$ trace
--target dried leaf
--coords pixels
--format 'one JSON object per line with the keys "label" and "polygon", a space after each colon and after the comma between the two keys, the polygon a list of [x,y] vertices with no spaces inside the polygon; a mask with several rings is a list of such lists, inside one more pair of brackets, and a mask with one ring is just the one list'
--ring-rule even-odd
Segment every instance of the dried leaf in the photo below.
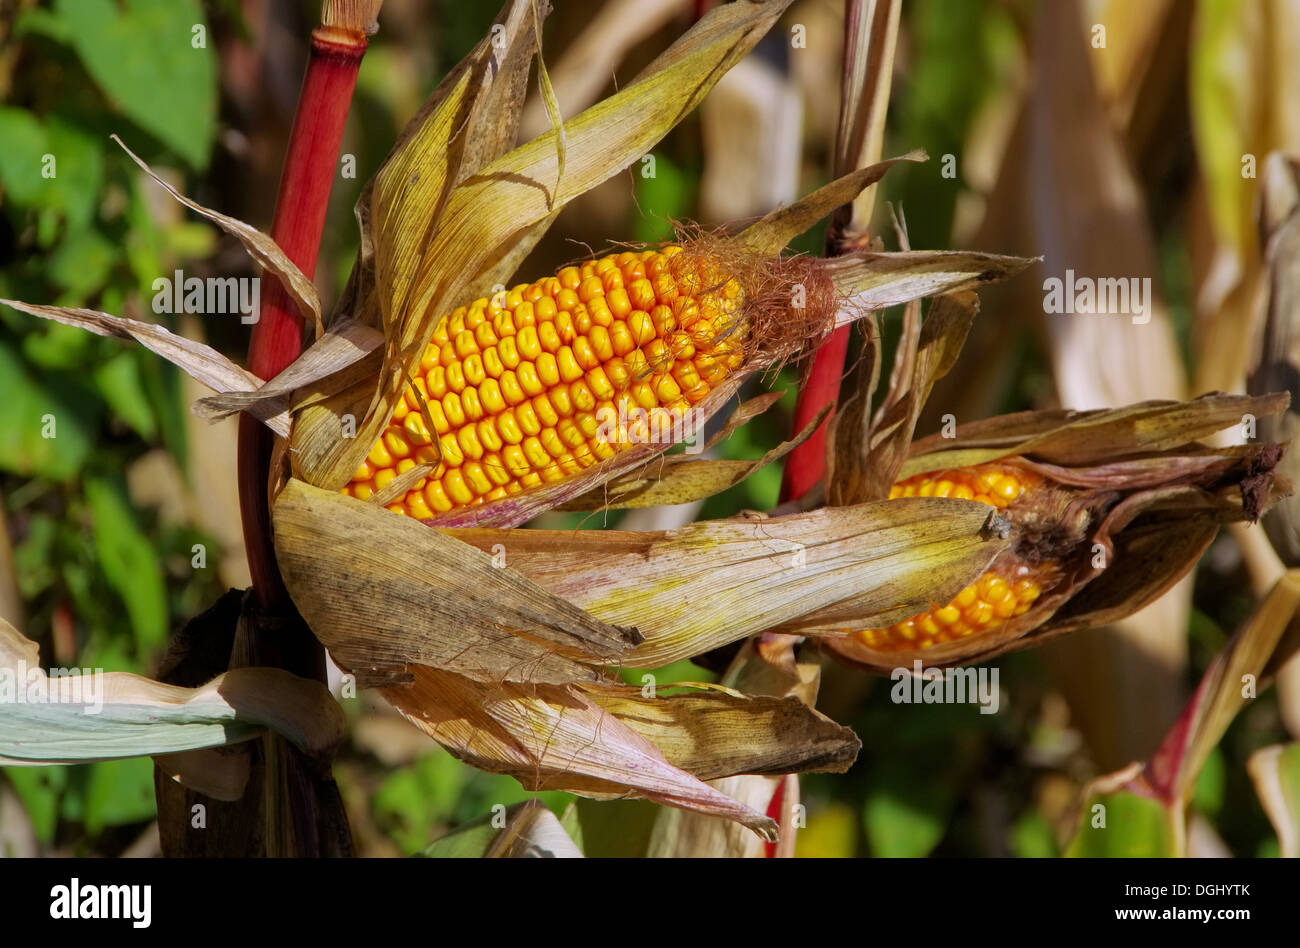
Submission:
{"label": "dried leaf", "polygon": [[248,253],[255,261],[279,280],[297,307],[300,315],[314,326],[317,339],[323,334],[322,314],[319,296],[314,285],[283,252],[271,237],[243,222],[200,205],[186,197],[160,177],[114,134],[112,138],[146,174],[182,204],[216,224],[220,228],[238,239]]}
{"label": "dried leaf", "polygon": [[491,553],[480,552],[444,533],[366,503],[292,480],[278,496],[273,511],[277,558],[291,596],[312,629],[339,662],[359,674],[417,663],[454,671],[478,681],[556,683],[603,680],[597,665],[618,663],[642,639],[633,627],[619,628],[596,619],[513,570],[496,567]]}
{"label": "dried leaf", "polygon": [[597,798],[635,796],[740,822],[767,840],[776,838],[776,824],[764,815],[730,798],[667,762],[656,746],[574,687],[501,685],[492,687],[425,666],[410,666],[414,681],[409,686],[385,688],[381,694],[399,711],[457,757],[487,772],[511,774],[530,790],[563,790]]}

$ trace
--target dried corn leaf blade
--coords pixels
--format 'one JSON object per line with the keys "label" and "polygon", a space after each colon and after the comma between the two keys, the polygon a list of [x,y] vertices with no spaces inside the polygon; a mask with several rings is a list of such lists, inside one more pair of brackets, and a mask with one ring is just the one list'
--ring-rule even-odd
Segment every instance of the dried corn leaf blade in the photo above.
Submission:
{"label": "dried corn leaf blade", "polygon": [[638,533],[625,531],[453,530],[449,534],[486,551],[500,544],[508,565],[606,622],[636,625],[646,641],[625,655],[626,665],[656,667],[694,656],[775,626],[800,622],[806,615],[842,602],[847,620],[868,628],[872,622],[924,608],[936,594],[957,592],[980,573],[1009,542],[983,535],[991,508],[973,502],[919,498],[816,511],[775,518],[745,518],[697,523],[673,531]]}
{"label": "dried corn leaf blade", "polygon": [[257,409],[257,415],[288,412],[364,380],[373,379],[380,368],[383,337],[379,331],[351,319],[343,319],[332,324],[330,329],[279,374],[256,391],[235,391],[199,399],[192,407],[195,414],[213,422],[237,412]]}
{"label": "dried corn leaf blade", "polygon": [[[391,348],[382,374],[378,405],[362,389],[300,413],[294,428],[295,474],[318,486],[338,488],[346,483],[379,434],[402,390],[403,372],[421,355],[439,320],[461,302],[479,279],[568,201],[606,180],[642,156],[701,101],[713,84],[761,38],[789,4],[789,0],[762,3],[728,4],[711,10],[637,81],[553,131],[511,151],[457,184],[434,212],[385,222],[374,218],[376,258],[396,228],[409,228],[411,219],[421,221],[418,259],[403,259],[402,273],[412,272],[409,291],[398,305],[388,307],[386,322]],[[339,438],[340,416],[348,411],[365,420],[354,439]]]}
{"label": "dried corn leaf blade", "polygon": [[300,315],[314,326],[317,338],[323,334],[322,313],[319,295],[314,285],[284,253],[270,236],[243,222],[200,205],[186,197],[159,176],[115,135],[110,136],[146,174],[169,193],[175,200],[216,224],[220,228],[238,239],[251,258],[279,280],[297,307]]}
{"label": "dried corn leaf blade", "polygon": [[1276,832],[1279,843],[1279,855],[1284,858],[1300,858],[1300,743],[1287,745],[1277,745],[1256,750],[1247,761],[1247,767],[1263,807]]}
{"label": "dried corn leaf blade", "polygon": [[942,296],[934,301],[917,337],[913,340],[914,350],[904,361],[912,369],[906,379],[891,380],[890,395],[873,421],[869,435],[860,440],[858,463],[866,473],[860,482],[867,492],[857,497],[837,497],[833,483],[831,496],[839,503],[853,503],[886,498],[908,453],[917,421],[936,380],[946,375],[957,359],[978,309],[978,299],[972,291]]}
{"label": "dried corn leaf blade", "polygon": [[1150,401],[1118,408],[1081,412],[1026,412],[984,420],[959,427],[951,440],[937,435],[914,442],[911,456],[898,473],[900,478],[949,467],[965,467],[1017,454],[1061,465],[1097,466],[1105,461],[1147,452],[1170,451],[1249,420],[1274,415],[1286,409],[1290,397],[1285,392],[1251,397],[1213,393],[1186,402]]}
{"label": "dried corn leaf blade", "polygon": [[259,736],[270,727],[310,754],[325,758],[343,737],[345,724],[341,709],[322,685],[274,668],[248,668],[229,671],[196,689],[168,685],[128,673],[86,671],[83,676],[48,676],[40,667],[37,646],[0,619],[0,703],[6,708],[0,718],[0,765],[40,765],[126,758],[223,746]]}
{"label": "dried corn leaf blade", "polygon": [[799,772],[844,772],[853,764],[861,744],[852,731],[811,708],[795,696],[779,697],[711,691],[665,694],[673,685],[659,685],[659,693],[653,698],[642,697],[639,689],[621,689],[614,694],[592,689],[590,698],[623,723],[652,741],[670,763],[706,781],[739,774],[780,775]]}
{"label": "dried corn leaf blade", "polygon": [[[195,379],[215,391],[223,393],[255,391],[263,385],[262,380],[208,346],[185,338],[157,325],[82,308],[37,305],[0,298],[1,303],[25,313],[83,329],[97,335],[126,339],[136,342],[180,368]],[[291,427],[288,415],[271,404],[259,405],[249,409],[273,431],[282,436],[287,436]]]}
{"label": "dried corn leaf blade", "polygon": [[634,628],[618,628],[597,619],[512,570],[494,567],[493,558],[443,533],[369,504],[292,479],[276,500],[273,512],[277,557],[288,590],[311,628],[339,662],[357,671],[400,668],[410,662],[451,670],[479,681],[559,683],[603,680],[597,665],[620,662],[641,639]]}
{"label": "dried corn leaf blade", "polygon": [[864,311],[883,309],[921,298],[962,291],[1010,278],[1034,261],[1028,258],[962,251],[904,251],[891,253],[879,252],[858,252],[826,260],[826,268],[838,292],[845,300],[836,316],[836,326],[846,325],[862,317]]}
{"label": "dried corn leaf blade", "polygon": [[741,482],[762,468],[783,457],[809,437],[830,412],[830,406],[825,406],[821,412],[793,438],[778,445],[756,460],[725,459],[721,460],[706,459],[692,460],[686,455],[676,455],[663,459],[657,470],[646,473],[636,472],[608,481],[600,487],[556,509],[572,511],[641,508],[686,503],[712,496]]}
{"label": "dried corn leaf blade", "polygon": [[1185,802],[1191,793],[1204,762],[1222,737],[1228,726],[1248,701],[1246,683],[1252,681],[1257,689],[1259,679],[1283,634],[1294,619],[1300,604],[1300,571],[1288,570],[1207,670],[1192,697],[1160,748],[1148,763],[1144,773],[1145,779],[1162,799]]}
{"label": "dried corn leaf blade", "polygon": [[484,685],[453,674],[422,666],[411,666],[412,684],[382,689],[383,696],[400,712],[458,758],[489,772],[511,774],[530,790],[563,790],[597,798],[635,796],[740,822],[768,840],[775,838],[776,823],[757,811],[730,798],[669,763],[652,742],[603,709],[578,689],[549,686]]}

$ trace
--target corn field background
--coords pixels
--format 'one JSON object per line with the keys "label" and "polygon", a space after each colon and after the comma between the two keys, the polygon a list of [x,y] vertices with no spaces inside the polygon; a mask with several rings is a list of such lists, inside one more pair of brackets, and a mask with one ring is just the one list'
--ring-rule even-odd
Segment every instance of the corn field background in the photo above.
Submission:
{"label": "corn field background", "polygon": [[[1265,155],[1300,151],[1300,5],[1279,0],[1098,0],[1039,4],[1014,0],[904,0],[883,154],[925,149],[929,162],[897,168],[879,185],[873,233],[895,248],[894,212],[914,247],[973,249],[1065,261],[1077,271],[1151,278],[1151,331],[1113,332],[1046,314],[1039,268],[982,292],[980,317],[956,367],[930,397],[917,436],[935,433],[950,413],[961,421],[1029,409],[1090,408],[1243,389],[1251,357],[1249,289],[1262,264],[1257,220]],[[115,133],[182,193],[266,230],[318,3],[184,0],[0,0],[0,296],[130,314],[146,310],[159,275],[252,276],[254,269],[237,244],[151,187],[108,135]],[[797,856],[1059,856],[1073,833],[1087,781],[1151,756],[1203,672],[1281,570],[1258,528],[1224,528],[1190,576],[1138,616],[997,659],[1002,695],[997,715],[966,705],[894,705],[887,680],[835,665],[824,667],[819,709],[857,732],[864,747],[849,773],[800,778],[806,822],[795,840]],[[0,309],[0,615],[38,643],[48,664],[156,673],[169,635],[228,588],[248,586],[234,478],[235,423],[208,424],[187,410],[202,388],[145,351]],[[528,280],[621,241],[664,241],[678,220],[711,225],[759,216],[830,180],[842,56],[843,2],[803,0],[646,159],[571,203],[518,272]],[[342,702],[350,727],[334,768],[359,856],[411,855],[501,805],[536,798],[560,815],[575,798],[560,792],[528,793],[510,776],[485,774],[455,760],[374,696]],[[359,74],[315,280],[327,302],[341,293],[358,247],[350,212],[360,189],[438,80],[490,29],[497,3],[387,1]],[[153,762],[140,758],[84,765],[0,770],[0,854],[158,855]],[[563,114],[571,115],[626,83],[688,26],[697,6],[688,0],[560,0],[545,26],[543,49]],[[1295,662],[1236,718],[1198,776],[1188,827],[1189,855],[1275,856],[1280,847],[1246,767],[1258,748],[1300,739],[1300,671]],[[656,529],[778,505],[779,463],[700,504],[605,514],[547,513],[533,527]],[[764,380],[783,400],[715,448],[718,457],[754,458],[789,436],[800,365],[791,363]],[[628,852],[660,808],[650,802],[583,803],[609,832],[584,835],[587,856]],[[242,360],[247,330],[236,317],[165,316],[170,328]],[[204,25],[207,45],[170,58],[157,52],[159,32]],[[534,84],[522,136],[549,126]],[[61,156],[58,176],[34,180],[28,169],[51,149]],[[715,681],[716,671],[683,664],[662,680]],[[58,438],[41,439],[24,419],[56,413]],[[885,358],[898,337],[902,308],[883,318]],[[793,246],[821,254],[825,222]],[[627,668],[623,680],[639,686],[646,670]]]}

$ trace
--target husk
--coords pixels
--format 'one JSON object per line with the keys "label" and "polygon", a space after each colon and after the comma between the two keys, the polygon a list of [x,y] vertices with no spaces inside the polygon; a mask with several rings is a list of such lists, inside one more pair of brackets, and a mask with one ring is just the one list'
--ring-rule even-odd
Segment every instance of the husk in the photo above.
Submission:
{"label": "husk", "polygon": [[291,480],[278,496],[273,512],[277,558],[289,593],[314,632],[339,662],[369,682],[398,672],[408,663],[435,665],[481,682],[559,683],[603,680],[599,666],[617,663],[642,639],[633,627],[617,628],[597,619],[512,570],[495,568],[492,556],[409,519],[356,500]]}
{"label": "husk", "polygon": [[599,799],[633,796],[737,821],[766,839],[776,838],[775,822],[670,764],[654,744],[595,703],[591,697],[575,687],[499,685],[491,686],[424,666],[410,666],[411,684],[383,689],[381,693],[401,713],[457,757],[487,772],[511,774],[530,790],[564,790]]}
{"label": "husk", "polygon": [[936,595],[954,594],[980,573],[1007,543],[982,532],[991,508],[974,502],[919,499],[907,502],[892,501],[778,517],[703,522],[666,532],[449,530],[450,534],[485,551],[501,544],[510,567],[607,622],[635,624],[646,640],[624,657],[633,667],[655,667],[691,657],[775,626],[800,626],[809,615],[834,606],[847,624],[887,624],[927,606]]}
{"label": "husk", "polygon": [[[273,511],[278,556],[289,592],[317,634],[338,660],[360,674],[396,674],[405,662],[436,665],[484,682],[598,682],[602,664],[654,667],[700,654],[781,622],[795,622],[811,611],[842,602],[851,619],[868,624],[927,604],[936,590],[955,593],[985,568],[1007,541],[982,536],[990,508],[972,502],[925,499],[889,502],[768,519],[738,518],[655,533],[473,529],[440,531],[350,498],[293,481],[281,492]],[[505,567],[493,568],[492,555],[503,557]],[[757,608],[755,589],[764,590]]]}

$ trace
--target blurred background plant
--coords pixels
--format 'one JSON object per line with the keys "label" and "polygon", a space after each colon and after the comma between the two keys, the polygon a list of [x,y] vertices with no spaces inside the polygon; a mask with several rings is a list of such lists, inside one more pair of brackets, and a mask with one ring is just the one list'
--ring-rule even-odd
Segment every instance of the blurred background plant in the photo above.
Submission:
{"label": "blurred background plant", "polygon": [[[892,245],[888,204],[903,211],[913,247],[964,247],[1047,258],[1041,268],[988,292],[962,361],[931,397],[919,434],[936,430],[944,413],[963,421],[1030,408],[1085,408],[1243,387],[1252,357],[1248,327],[1264,261],[1255,219],[1260,172],[1269,151],[1300,154],[1300,123],[1286,105],[1300,98],[1300,5],[1280,0],[1053,4],[992,0],[904,1],[884,154],[926,148],[932,160],[891,173],[877,200],[878,229]],[[0,295],[159,320],[242,361],[246,330],[237,320],[151,314],[158,276],[252,276],[241,248],[151,187],[107,137],[113,132],[193,199],[267,230],[317,3],[306,0],[0,0]],[[231,586],[247,586],[235,489],[235,425],[198,422],[187,410],[198,388],[149,353],[0,310],[0,613],[38,642],[48,663],[154,673],[168,634]],[[858,732],[865,747],[849,775],[804,777],[799,856],[1057,855],[1070,836],[1086,782],[1153,753],[1198,678],[1281,569],[1258,530],[1223,533],[1190,579],[1128,622],[1001,659],[1002,713],[982,716],[973,706],[891,704],[888,683],[836,666],[825,667],[819,709]],[[520,273],[542,275],[613,240],[660,241],[684,218],[710,225],[757,215],[829,180],[842,64],[843,0],[804,0],[650,157],[567,207]],[[344,702],[352,732],[335,768],[361,855],[410,854],[492,809],[535,797],[562,814],[573,797],[525,792],[513,779],[470,770],[366,694]],[[440,76],[488,29],[498,5],[387,0],[359,76],[316,280],[327,303],[337,298],[354,259],[356,194]],[[139,760],[0,773],[0,853],[156,853],[152,763]],[[545,48],[561,110],[569,116],[625,82],[680,33],[707,0],[562,0],[546,23]],[[1238,716],[1200,773],[1192,803],[1189,853],[1271,855],[1279,847],[1245,764],[1255,750],[1300,737],[1300,686],[1294,668]],[[1070,266],[1078,272],[1153,277],[1157,300],[1150,326],[1044,316],[1041,280]],[[776,505],[781,473],[775,465],[702,504],[602,516],[547,514],[544,526],[659,528]],[[725,457],[755,457],[788,435],[798,367],[766,380],[788,398],[718,447]],[[652,803],[581,804],[583,828],[601,823],[649,829]],[[685,664],[660,679],[711,680],[709,671]],[[587,848],[619,852],[619,838],[586,832]],[[531,103],[523,134],[545,128],[545,109]],[[820,228],[795,246],[819,254],[826,235]],[[31,418],[55,417],[58,437],[43,438]],[[898,313],[884,319],[886,354],[898,332]]]}

